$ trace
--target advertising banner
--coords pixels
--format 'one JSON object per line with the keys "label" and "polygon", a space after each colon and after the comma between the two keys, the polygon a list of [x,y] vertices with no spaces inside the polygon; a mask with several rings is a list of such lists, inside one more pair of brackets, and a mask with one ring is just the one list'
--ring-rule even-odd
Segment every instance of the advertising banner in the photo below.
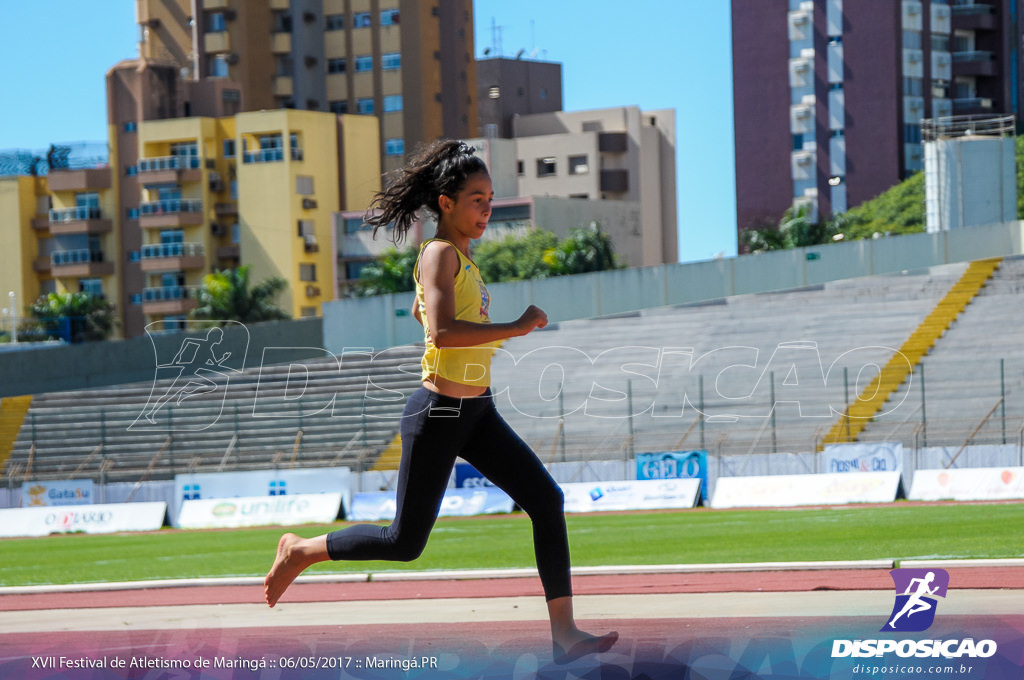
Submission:
{"label": "advertising banner", "polygon": [[703,450],[693,450],[691,451],[678,451],[642,453],[636,455],[637,470],[636,479],[641,480],[686,478],[701,480],[700,491],[702,503],[707,503],[707,488],[708,484],[707,467],[707,452]]}
{"label": "advertising banner", "polygon": [[894,502],[899,491],[900,481],[900,472],[859,472],[740,477],[718,477],[712,503],[712,508],[763,507],[790,507],[810,505],[828,505],[858,503],[875,503]]}
{"label": "advertising banner", "polygon": [[825,445],[823,457],[823,472],[829,473],[856,472],[889,472],[902,470],[903,448],[901,442],[869,442],[867,443],[848,443]]}
{"label": "advertising banner", "polygon": [[340,493],[346,510],[351,504],[351,473],[349,467],[332,467],[328,468],[311,468],[268,470],[216,473],[182,474],[175,475],[175,493],[171,516],[177,518],[180,514],[182,501],[196,500],[313,494]]}
{"label": "advertising banner", "polygon": [[204,528],[228,528],[275,525],[324,524],[331,523],[337,518],[341,501],[341,493],[326,493],[322,494],[302,494],[271,497],[267,496],[221,499],[188,500],[183,502],[178,520],[178,527],[191,529]]}
{"label": "advertising banner", "polygon": [[77,505],[91,505],[94,500],[93,480],[63,480],[61,481],[40,481],[24,482],[22,486],[22,507],[60,506]]}
{"label": "advertising banner", "polygon": [[911,490],[908,496],[909,500],[999,500],[1024,499],[1024,467],[996,467],[994,468],[932,469],[915,471]]}
{"label": "advertising banner", "polygon": [[94,534],[136,531],[152,531],[163,527],[167,506],[165,502],[146,502],[63,507],[39,507],[4,509],[0,510],[0,537],[31,536],[44,536],[55,533],[73,533],[80,532]]}
{"label": "advertising banner", "polygon": [[[468,516],[488,514],[509,513],[513,510],[513,501],[502,491],[494,487],[467,489],[447,489],[438,516]],[[374,492],[356,493],[347,519],[361,521],[393,520],[396,512],[395,492]]]}
{"label": "advertising banner", "polygon": [[482,473],[480,473],[470,463],[460,462],[455,465],[456,488],[463,488],[495,487]]}
{"label": "advertising banner", "polygon": [[565,512],[586,512],[654,509],[693,508],[696,504],[700,483],[699,479],[662,479],[613,482],[585,483],[569,483],[560,485],[565,497]]}

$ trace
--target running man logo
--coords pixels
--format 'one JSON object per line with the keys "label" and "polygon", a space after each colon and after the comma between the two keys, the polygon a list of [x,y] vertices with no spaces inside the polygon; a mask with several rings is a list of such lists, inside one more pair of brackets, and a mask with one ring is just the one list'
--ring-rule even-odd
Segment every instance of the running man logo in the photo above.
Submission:
{"label": "running man logo", "polygon": [[[157,359],[152,391],[143,410],[128,429],[152,429],[165,431],[186,430],[197,431],[209,428],[220,418],[231,377],[241,374],[248,349],[249,339],[248,329],[242,324],[234,321],[197,322],[185,321],[185,335],[165,337],[164,321],[151,323],[146,328]],[[189,412],[187,419],[174,419],[173,409],[184,405]],[[230,329],[232,333],[229,338],[223,329]]]}
{"label": "running man logo", "polygon": [[949,573],[942,569],[893,569],[890,573],[893,579],[896,593],[894,606],[887,623],[880,631],[920,632],[926,630],[932,625],[936,612],[937,601],[935,597],[946,597],[949,581]]}

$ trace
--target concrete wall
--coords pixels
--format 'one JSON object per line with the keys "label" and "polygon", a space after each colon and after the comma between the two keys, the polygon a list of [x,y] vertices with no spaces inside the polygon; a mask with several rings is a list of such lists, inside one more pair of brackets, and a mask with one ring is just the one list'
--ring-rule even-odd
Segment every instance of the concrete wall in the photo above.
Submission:
{"label": "concrete wall", "polygon": [[[543,307],[553,322],[595,317],[669,305],[696,304],[734,295],[791,289],[844,279],[890,273],[989,257],[1024,254],[1024,222],[1016,221],[933,234],[924,233],[857,241],[700,262],[631,269],[523,282],[491,284],[491,317],[496,321],[513,320],[529,303]],[[324,348],[337,354],[344,347],[369,347],[380,348],[423,341],[422,330],[411,316],[397,316],[412,306],[412,292],[374,298],[339,300],[324,304]]]}

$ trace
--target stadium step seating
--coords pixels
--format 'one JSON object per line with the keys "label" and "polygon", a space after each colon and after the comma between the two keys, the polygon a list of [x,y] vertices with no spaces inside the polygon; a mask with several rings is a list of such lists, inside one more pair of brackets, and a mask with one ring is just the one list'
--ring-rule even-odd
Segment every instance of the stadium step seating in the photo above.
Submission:
{"label": "stadium step seating", "polygon": [[16,440],[32,401],[32,395],[0,398],[0,467],[6,465],[14,446]]}
{"label": "stadium step seating", "polygon": [[991,278],[1000,265],[1002,257],[972,262],[965,273],[936,306],[860,394],[855,402],[837,420],[824,438],[819,450],[828,444],[856,441],[871,419],[879,413],[885,404],[911,374],[920,362]]}

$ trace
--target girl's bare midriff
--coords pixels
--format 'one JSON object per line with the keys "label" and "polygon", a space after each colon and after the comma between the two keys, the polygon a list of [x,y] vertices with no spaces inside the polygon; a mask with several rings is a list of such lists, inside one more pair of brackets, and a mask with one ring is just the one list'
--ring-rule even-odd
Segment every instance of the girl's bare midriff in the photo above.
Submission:
{"label": "girl's bare midriff", "polygon": [[458,383],[432,373],[427,379],[423,381],[423,386],[430,391],[451,397],[458,398],[478,397],[484,393],[488,388],[475,385],[469,385]]}

